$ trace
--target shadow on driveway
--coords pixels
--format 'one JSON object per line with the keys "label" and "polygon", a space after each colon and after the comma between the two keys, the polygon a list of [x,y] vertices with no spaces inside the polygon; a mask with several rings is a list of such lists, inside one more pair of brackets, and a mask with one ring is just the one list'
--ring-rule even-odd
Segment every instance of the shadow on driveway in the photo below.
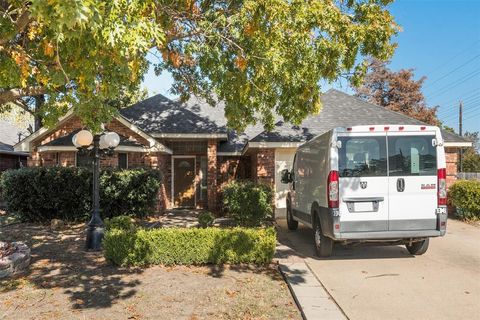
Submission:
{"label": "shadow on driveway", "polygon": [[[334,248],[333,256],[326,258],[320,258],[316,256],[313,241],[313,231],[300,223],[298,229],[295,231],[288,230],[285,219],[277,219],[278,242],[282,245],[277,251],[277,257],[287,258],[290,256],[296,255],[300,257],[326,261],[331,260],[391,259],[403,259],[407,258],[411,259],[416,257],[409,253],[403,245],[399,245],[381,246],[369,244],[357,244],[345,246],[337,243]],[[281,248],[288,247],[288,250]]]}

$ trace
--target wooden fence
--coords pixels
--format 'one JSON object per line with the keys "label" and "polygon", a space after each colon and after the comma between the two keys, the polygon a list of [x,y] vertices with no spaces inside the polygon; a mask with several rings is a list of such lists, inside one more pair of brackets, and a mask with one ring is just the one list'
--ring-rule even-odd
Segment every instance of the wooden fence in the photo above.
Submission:
{"label": "wooden fence", "polygon": [[466,180],[480,180],[480,172],[458,172],[457,175],[457,179]]}

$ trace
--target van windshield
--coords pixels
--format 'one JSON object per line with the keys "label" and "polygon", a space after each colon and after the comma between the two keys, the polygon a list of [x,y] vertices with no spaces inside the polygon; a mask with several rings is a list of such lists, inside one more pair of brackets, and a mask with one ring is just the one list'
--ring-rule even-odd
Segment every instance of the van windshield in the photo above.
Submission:
{"label": "van windshield", "polygon": [[387,176],[386,140],[385,136],[371,137],[339,137],[338,140],[342,142],[342,146],[339,150],[339,173],[340,177],[364,177]]}
{"label": "van windshield", "polygon": [[436,175],[437,164],[436,149],[432,144],[432,140],[434,136],[388,136],[388,175],[387,171],[387,137],[383,136],[376,136],[363,137],[359,136],[351,137],[339,137],[338,140],[342,142],[342,147],[338,149],[339,155],[339,173],[340,177],[364,177],[387,176],[425,176]]}

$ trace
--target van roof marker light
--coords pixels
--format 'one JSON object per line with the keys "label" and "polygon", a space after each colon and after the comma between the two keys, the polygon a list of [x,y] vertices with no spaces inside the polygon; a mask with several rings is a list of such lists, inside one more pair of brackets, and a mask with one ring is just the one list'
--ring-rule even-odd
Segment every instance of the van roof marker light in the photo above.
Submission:
{"label": "van roof marker light", "polygon": [[391,127],[385,126],[384,129],[384,131],[388,131],[390,128]]}
{"label": "van roof marker light", "polygon": [[423,126],[419,128],[422,130],[422,131],[426,129],[426,128],[427,127]]}
{"label": "van roof marker light", "polygon": [[371,131],[374,131],[375,129],[375,127],[369,127],[370,132]]}
{"label": "van roof marker light", "polygon": [[348,130],[346,131],[352,131],[352,128],[350,127],[346,129]]}
{"label": "van roof marker light", "polygon": [[404,126],[400,126],[399,129],[400,131],[404,130]]}

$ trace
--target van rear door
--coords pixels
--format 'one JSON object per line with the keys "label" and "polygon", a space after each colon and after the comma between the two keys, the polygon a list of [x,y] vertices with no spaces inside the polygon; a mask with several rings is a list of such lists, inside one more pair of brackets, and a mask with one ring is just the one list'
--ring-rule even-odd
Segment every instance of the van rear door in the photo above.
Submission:
{"label": "van rear door", "polygon": [[395,231],[404,230],[427,230],[436,229],[437,185],[437,152],[433,142],[435,138],[435,131],[420,131],[416,132],[387,132],[389,167],[389,230]]}
{"label": "van rear door", "polygon": [[357,232],[384,231],[388,230],[389,201],[388,192],[387,157],[386,132],[364,132],[338,133],[337,141],[341,141],[341,145],[338,149],[339,193],[340,227],[340,232]]}

